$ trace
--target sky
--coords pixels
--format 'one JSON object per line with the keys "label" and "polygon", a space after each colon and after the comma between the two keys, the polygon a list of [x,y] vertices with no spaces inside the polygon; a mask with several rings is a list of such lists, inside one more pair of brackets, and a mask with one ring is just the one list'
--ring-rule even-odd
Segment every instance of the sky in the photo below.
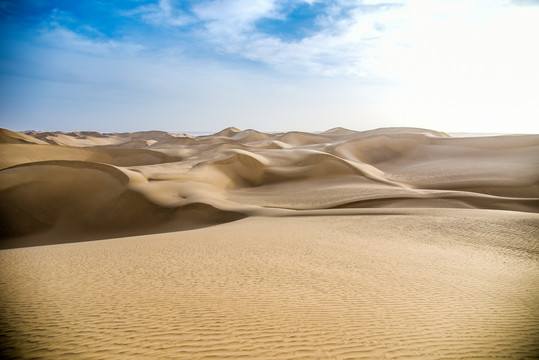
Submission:
{"label": "sky", "polygon": [[105,132],[159,130],[178,132],[215,132],[230,126],[265,131],[321,131],[340,126],[357,130],[399,126],[426,128],[449,132],[512,133],[539,133],[539,0],[173,0],[14,0],[0,1],[0,127],[16,130],[93,130]]}

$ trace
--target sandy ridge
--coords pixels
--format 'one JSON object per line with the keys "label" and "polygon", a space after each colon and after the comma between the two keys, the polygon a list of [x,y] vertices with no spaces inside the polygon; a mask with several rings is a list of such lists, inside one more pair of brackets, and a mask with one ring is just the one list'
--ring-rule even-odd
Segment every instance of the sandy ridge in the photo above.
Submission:
{"label": "sandy ridge", "polygon": [[[255,215],[272,216],[311,210],[324,210],[328,215],[337,208],[451,208],[490,209],[533,212],[539,212],[539,135],[452,138],[446,134],[425,129],[391,128],[360,132],[338,128],[315,134],[303,132],[273,133],[228,128],[212,135],[194,136],[153,131],[135,133],[101,134],[94,132],[54,133],[0,131],[0,226],[2,237],[12,244],[39,243],[38,238],[71,238],[78,233],[85,238],[119,235],[133,235],[140,232],[157,232],[202,226],[219,221],[218,214],[223,215],[222,221]],[[187,208],[192,206],[206,208],[196,216]]]}

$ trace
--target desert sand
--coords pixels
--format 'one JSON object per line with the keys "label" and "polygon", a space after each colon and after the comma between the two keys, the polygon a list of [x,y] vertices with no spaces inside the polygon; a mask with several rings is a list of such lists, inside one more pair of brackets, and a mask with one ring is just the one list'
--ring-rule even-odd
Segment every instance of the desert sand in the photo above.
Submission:
{"label": "desert sand", "polygon": [[268,133],[230,128],[206,137],[158,132],[100,134],[95,132],[17,132],[0,129],[0,336],[2,355],[9,358],[68,359],[182,358],[339,359],[407,358],[412,359],[533,359],[539,355],[539,135],[522,135],[453,137],[441,132],[411,128],[389,128],[360,132],[339,128],[320,133]]}

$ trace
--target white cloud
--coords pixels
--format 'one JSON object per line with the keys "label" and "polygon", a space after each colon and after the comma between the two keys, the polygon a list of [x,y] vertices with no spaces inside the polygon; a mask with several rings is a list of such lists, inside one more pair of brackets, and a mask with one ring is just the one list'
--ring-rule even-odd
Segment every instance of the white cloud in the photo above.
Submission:
{"label": "white cloud", "polygon": [[344,9],[350,7],[350,2],[340,1],[328,7],[324,13],[318,14],[317,25],[322,28],[315,34],[296,41],[286,41],[274,35],[257,31],[255,24],[259,19],[270,18],[286,21],[286,14],[280,2],[269,0],[250,1],[245,0],[226,1],[222,0],[196,6],[195,12],[199,19],[206,22],[204,37],[222,51],[242,56],[248,59],[262,62],[282,70],[318,74],[367,74],[361,65],[364,47],[369,45],[373,38],[380,35],[373,22],[364,22],[362,11],[356,10],[350,17],[343,16]]}
{"label": "white cloud", "polygon": [[[325,9],[324,12],[317,16],[318,32],[302,39],[292,41],[280,38],[279,36],[256,30],[255,23],[264,18],[280,19],[286,21],[286,13],[283,11],[282,3],[274,0],[219,0],[219,1],[206,2],[196,6],[194,12],[205,27],[202,33],[205,40],[215,45],[216,50],[244,57],[246,59],[262,62],[283,71],[325,74],[325,75],[354,75],[366,78],[402,79],[420,75],[431,70],[440,74],[445,71],[438,71],[442,65],[449,69],[446,73],[457,72],[460,73],[478,58],[492,50],[493,42],[501,28],[507,34],[515,32],[516,37],[529,37],[530,32],[517,34],[514,27],[508,28],[502,22],[511,21],[513,26],[520,20],[509,19],[514,11],[506,0],[479,0],[472,2],[463,0],[447,0],[426,1],[423,0],[379,1],[378,0],[358,1],[340,0]],[[474,54],[472,60],[462,58],[465,54]],[[530,23],[530,15],[521,19],[525,23]],[[497,21],[501,23],[497,29],[491,25]],[[485,46],[492,49],[483,52],[481,48]],[[500,61],[492,58],[489,63]],[[514,48],[514,44],[503,44]]]}
{"label": "white cloud", "polygon": [[[382,3],[374,1],[338,0],[333,2],[317,15],[316,22],[317,31],[311,35],[298,40],[290,41],[273,34],[260,31],[256,28],[256,23],[263,19],[271,19],[287,21],[287,13],[291,7],[304,3],[311,5],[322,1],[310,0],[298,0],[290,2],[278,0],[217,0],[200,2],[191,9],[194,16],[190,17],[175,9],[174,4],[169,0],[160,0],[158,4],[143,6],[123,14],[131,16],[135,15],[150,23],[163,26],[174,25],[193,25],[186,31],[193,31],[196,37],[211,44],[218,53],[226,53],[267,64],[282,71],[309,74],[340,75],[357,75],[371,78],[375,73],[366,67],[374,42],[382,37],[386,25],[380,21],[394,5],[400,5],[400,1],[387,1]],[[371,5],[366,10],[364,5]]]}
{"label": "white cloud", "polygon": [[116,54],[133,55],[145,49],[144,45],[133,43],[117,41],[106,38],[102,38],[92,39],[79,33],[57,24],[53,24],[53,26],[41,29],[37,40],[42,44],[47,46],[68,49],[73,52],[83,53],[97,55],[112,55]]}
{"label": "white cloud", "polygon": [[140,16],[143,21],[150,24],[160,26],[185,26],[191,24],[195,19],[188,15],[176,9],[173,4],[172,0],[159,0],[157,4],[145,5],[139,7],[129,11],[121,12],[125,16]]}
{"label": "white cloud", "polygon": [[249,24],[261,18],[270,17],[279,17],[276,0],[216,0],[218,1],[205,2],[195,6],[194,11],[197,16],[202,20],[217,21],[233,25],[233,23]]}

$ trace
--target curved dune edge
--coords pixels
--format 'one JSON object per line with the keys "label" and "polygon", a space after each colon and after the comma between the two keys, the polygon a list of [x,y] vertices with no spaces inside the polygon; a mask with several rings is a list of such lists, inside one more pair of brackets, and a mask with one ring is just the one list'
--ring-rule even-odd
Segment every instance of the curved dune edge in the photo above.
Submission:
{"label": "curved dune edge", "polygon": [[0,129],[0,223],[1,247],[11,247],[189,229],[236,220],[249,216],[296,216],[313,212],[331,215],[348,207],[360,215],[370,208],[385,213],[400,209],[418,209],[441,208],[502,210],[539,213],[539,135],[531,135],[453,138],[444,133],[424,129],[402,128],[379,129],[362,132],[339,128],[320,133],[293,132],[272,134],[251,130],[229,128],[215,134],[197,137],[154,131],[135,133],[101,134],[94,132],[56,133],[35,132],[21,133]]}
{"label": "curved dune edge", "polygon": [[76,161],[55,160],[23,164],[2,170],[3,180],[0,190],[3,200],[0,204],[0,227],[3,237],[9,238],[2,245],[8,247],[24,246],[87,240],[168,231],[185,230],[239,219],[246,216],[239,213],[219,209],[204,203],[191,202],[175,207],[165,207],[150,201],[142,194],[129,188],[131,178],[123,171],[111,165]]}

